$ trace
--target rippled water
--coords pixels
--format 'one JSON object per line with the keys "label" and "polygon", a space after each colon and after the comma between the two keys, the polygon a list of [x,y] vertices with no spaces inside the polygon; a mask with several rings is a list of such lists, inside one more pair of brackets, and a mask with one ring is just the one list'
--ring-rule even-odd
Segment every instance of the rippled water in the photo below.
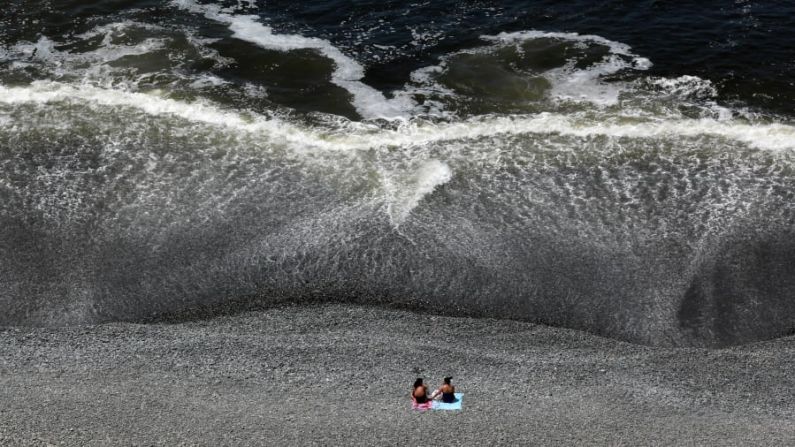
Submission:
{"label": "rippled water", "polygon": [[666,345],[727,345],[783,335],[795,329],[795,245],[793,220],[794,72],[792,5],[746,1],[675,5],[668,2],[608,3],[504,2],[275,2],[138,1],[12,3],[0,16],[0,307],[0,324],[62,324],[139,319],[232,301],[341,300],[523,319],[577,328],[636,342]]}

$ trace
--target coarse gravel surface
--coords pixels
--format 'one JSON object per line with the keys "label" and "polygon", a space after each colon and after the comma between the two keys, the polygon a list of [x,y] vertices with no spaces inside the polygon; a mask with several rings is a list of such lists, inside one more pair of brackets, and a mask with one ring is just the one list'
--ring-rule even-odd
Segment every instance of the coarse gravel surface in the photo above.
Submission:
{"label": "coarse gravel surface", "polygon": [[[614,445],[795,445],[795,337],[723,349],[676,349],[639,346],[579,332],[514,321],[433,316],[392,309],[336,304],[280,307],[189,322],[143,324],[121,323],[59,328],[0,328],[0,446],[57,445],[93,446],[124,445]],[[418,412],[410,409],[409,390],[416,376],[423,376],[433,387],[446,375],[452,375],[459,391],[465,394],[462,412]]]}

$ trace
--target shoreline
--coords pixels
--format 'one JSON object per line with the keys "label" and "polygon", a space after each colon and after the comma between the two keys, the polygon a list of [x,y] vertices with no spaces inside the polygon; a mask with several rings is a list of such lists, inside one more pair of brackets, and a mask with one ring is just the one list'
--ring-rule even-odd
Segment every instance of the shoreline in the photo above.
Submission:
{"label": "shoreline", "polygon": [[[785,445],[795,442],[795,398],[791,390],[795,389],[795,336],[722,349],[649,347],[608,339],[582,332],[516,321],[417,314],[402,310],[340,304],[300,306],[291,305],[189,322],[140,324],[120,323],[58,328],[2,328],[0,332],[0,440],[3,445],[96,445],[119,444],[176,445],[341,444],[358,445],[427,443],[469,445],[539,444],[634,445],[659,444]],[[412,412],[407,394],[415,377],[422,376],[433,389],[444,375],[452,375],[459,391],[466,395],[463,412]]]}

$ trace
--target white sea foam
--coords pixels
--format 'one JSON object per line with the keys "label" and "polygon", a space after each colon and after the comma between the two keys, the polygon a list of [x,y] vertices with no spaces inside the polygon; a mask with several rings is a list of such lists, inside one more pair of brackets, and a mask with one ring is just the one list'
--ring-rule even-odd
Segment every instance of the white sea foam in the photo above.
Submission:
{"label": "white sea foam", "polygon": [[467,140],[499,135],[522,134],[554,134],[579,137],[600,136],[638,138],[689,138],[703,136],[713,136],[741,142],[753,147],[771,150],[795,149],[795,127],[784,124],[749,124],[741,122],[708,119],[648,120],[632,122],[624,122],[606,117],[602,119],[590,119],[570,114],[541,113],[530,115],[508,116],[492,116],[439,125],[427,123],[410,123],[395,131],[386,131],[378,136],[374,135],[367,137],[372,142],[382,138],[379,145],[418,145],[450,140]]}
{"label": "white sea foam", "polygon": [[240,9],[248,8],[249,9],[253,9],[257,8],[256,1],[257,0],[237,0],[237,8]]}
{"label": "white sea foam", "polygon": [[83,64],[112,62],[127,56],[146,54],[163,48],[165,43],[164,39],[149,38],[136,45],[114,45],[109,42],[103,42],[103,46],[93,51],[81,53],[71,53],[57,50],[55,42],[43,35],[36,43],[25,42],[19,43],[12,47],[12,51],[19,56],[29,59],[43,61],[61,65],[72,62]]}
{"label": "white sea foam", "polygon": [[115,70],[108,64],[129,56],[141,56],[164,48],[167,40],[156,38],[148,38],[134,45],[114,45],[107,40],[97,49],[81,53],[73,53],[57,49],[57,44],[45,36],[41,36],[37,42],[21,42],[11,47],[12,58],[16,59],[15,66],[19,68],[36,64],[44,67],[51,72],[54,78],[75,77],[85,80],[93,80],[101,84],[108,85],[117,83],[109,73]]}
{"label": "white sea foam", "polygon": [[600,81],[605,76],[614,74],[626,69],[641,70],[647,70],[653,65],[647,58],[641,57],[633,53],[630,46],[595,35],[583,35],[576,33],[548,32],[532,30],[492,35],[484,35],[480,38],[500,45],[515,44],[529,40],[546,38],[586,44],[594,44],[601,45],[609,49],[610,54],[601,61],[585,69],[575,69],[573,61],[565,66],[547,71],[543,74],[552,84],[551,96],[560,100],[566,100],[585,101],[602,105],[612,105],[618,103],[620,93],[625,90],[625,86],[621,83],[616,82],[608,84]]}
{"label": "white sea foam", "polygon": [[[99,26],[61,42],[56,42],[44,35],[34,42],[19,42],[5,49],[7,59],[12,61],[11,69],[23,69],[33,66],[51,80],[76,82],[111,88],[123,88],[134,92],[141,85],[161,85],[203,88],[211,84],[226,83],[219,78],[210,79],[210,74],[195,74],[188,70],[182,70],[184,54],[173,54],[172,43],[183,36],[191,43],[193,51],[197,52],[199,57],[212,60],[220,67],[231,61],[222,57],[214,50],[206,45],[214,40],[197,38],[187,29],[170,30],[154,25],[130,21],[122,21]],[[167,53],[169,60],[165,62],[159,51]]]}
{"label": "white sea foam", "polygon": [[222,86],[231,83],[215,75],[209,74],[203,74],[196,78],[190,85],[191,88],[200,89]]}
{"label": "white sea foam", "polygon": [[[623,43],[613,41],[597,35],[582,35],[578,33],[552,32],[533,30],[527,30],[529,31],[505,32],[495,35],[482,35],[481,38],[488,41],[506,43],[514,43],[533,39],[548,38],[589,43],[596,43],[608,47],[613,54],[621,54],[635,58],[638,57],[631,52],[631,47]],[[643,58],[637,58],[644,62],[649,60]],[[648,65],[647,69],[651,66],[649,61]]]}
{"label": "white sea foam", "polygon": [[618,103],[620,94],[625,88],[619,83],[606,83],[599,81],[603,76],[615,73],[629,66],[626,62],[616,56],[612,56],[603,61],[585,70],[576,70],[571,65],[545,72],[544,75],[552,84],[550,95],[559,100],[585,101],[602,105],[613,105]]}
{"label": "white sea foam", "polygon": [[404,222],[410,214],[426,196],[430,194],[438,187],[450,181],[453,174],[449,166],[441,161],[432,159],[426,161],[404,182],[390,180],[390,175],[385,173],[382,174],[386,194],[387,212],[392,221],[393,225],[398,226]]}
{"label": "white sea foam", "polygon": [[10,87],[0,86],[0,103],[7,104],[35,103],[42,104],[65,102],[79,102],[89,106],[112,107],[130,107],[150,115],[163,116],[173,116],[190,121],[231,128],[241,132],[264,133],[276,140],[282,139],[287,142],[307,144],[317,147],[329,147],[322,140],[277,119],[253,114],[249,116],[218,108],[205,101],[199,101],[188,103],[161,97],[154,93],[143,93],[101,88],[88,85],[75,86],[49,81],[36,81],[29,87]]}
{"label": "white sea foam", "polygon": [[762,149],[775,150],[795,150],[795,127],[784,123],[750,123],[738,120],[700,119],[628,119],[608,114],[592,117],[576,114],[543,113],[527,115],[477,117],[455,122],[433,123],[421,120],[411,120],[393,129],[384,129],[373,124],[349,122],[337,129],[323,130],[299,126],[275,117],[224,110],[206,101],[183,102],[156,95],[101,88],[87,85],[76,86],[50,81],[38,81],[26,87],[9,87],[0,85],[0,104],[77,102],[89,107],[130,107],[151,115],[178,117],[189,121],[230,128],[238,132],[258,133],[273,140],[289,143],[302,150],[363,150],[381,147],[417,146],[455,140],[469,140],[500,135],[535,134],[554,134],[579,137],[600,136],[638,138],[666,138],[670,139],[709,136],[740,142]]}
{"label": "white sea foam", "polygon": [[664,93],[684,98],[706,98],[711,99],[717,97],[718,93],[714,85],[711,81],[700,78],[696,76],[685,75],[675,78],[655,78],[647,80],[649,83],[661,89]]}
{"label": "white sea foam", "polygon": [[437,99],[442,98],[452,98],[456,96],[456,92],[451,89],[447,88],[436,82],[435,77],[444,72],[445,68],[445,63],[443,62],[439,65],[435,65],[421,68],[415,71],[410,74],[411,84],[407,84],[403,89],[394,93],[396,98],[407,98],[408,101],[413,101],[412,98],[419,95],[426,96],[422,106],[424,116],[429,117],[431,116],[441,118],[453,118],[454,114],[446,109],[444,104]]}
{"label": "white sea foam", "polygon": [[268,93],[266,88],[262,86],[253,84],[249,82],[250,83],[245,83],[243,87],[243,91],[247,96],[255,98],[264,98],[268,97]]}
{"label": "white sea foam", "polygon": [[114,22],[98,26],[89,31],[73,36],[79,39],[86,40],[99,36],[103,36],[103,43],[109,44],[114,36],[119,37],[124,36],[130,29],[138,29],[157,32],[166,30],[162,26],[151,23],[127,20],[125,21]]}
{"label": "white sea foam", "polygon": [[383,118],[388,119],[407,118],[416,105],[409,98],[402,96],[390,100],[377,90],[360,81],[364,76],[364,67],[326,40],[289,34],[275,34],[271,27],[262,24],[257,16],[249,15],[233,15],[217,5],[201,5],[191,0],[175,0],[171,3],[182,9],[202,15],[211,20],[228,25],[234,37],[257,45],[263,48],[278,51],[290,51],[304,49],[313,49],[333,61],[336,67],[332,75],[332,82],[348,91],[352,96],[352,103],[359,114],[366,118]]}

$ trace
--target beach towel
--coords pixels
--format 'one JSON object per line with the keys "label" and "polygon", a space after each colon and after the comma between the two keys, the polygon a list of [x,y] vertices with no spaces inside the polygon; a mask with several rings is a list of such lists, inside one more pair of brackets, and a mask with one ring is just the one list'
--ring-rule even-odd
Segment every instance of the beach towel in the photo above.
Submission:
{"label": "beach towel", "polygon": [[412,396],[412,409],[421,411],[428,410],[432,408],[433,408],[433,401],[428,401],[424,403],[417,403],[416,399]]}
{"label": "beach towel", "polygon": [[436,410],[462,410],[462,405],[463,393],[455,393],[456,402],[450,403],[446,403],[437,400],[431,401],[426,402],[421,404],[416,402],[416,398],[412,397],[412,409],[417,410],[423,411],[431,409]]}
{"label": "beach towel", "polygon": [[462,410],[462,405],[463,393],[455,393],[456,400],[452,403],[445,403],[441,401],[435,401],[437,400],[432,401],[432,410]]}

